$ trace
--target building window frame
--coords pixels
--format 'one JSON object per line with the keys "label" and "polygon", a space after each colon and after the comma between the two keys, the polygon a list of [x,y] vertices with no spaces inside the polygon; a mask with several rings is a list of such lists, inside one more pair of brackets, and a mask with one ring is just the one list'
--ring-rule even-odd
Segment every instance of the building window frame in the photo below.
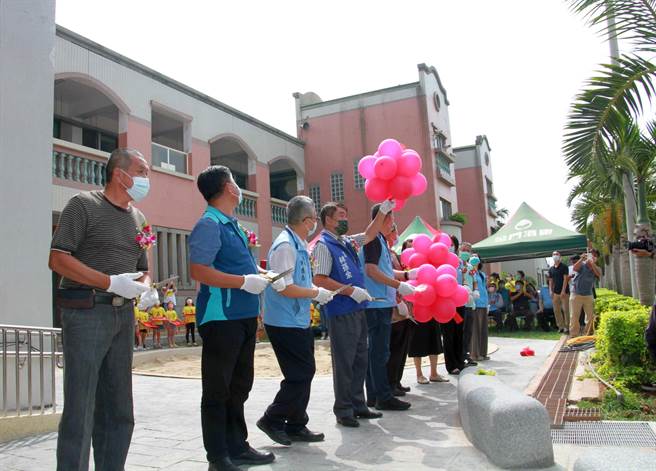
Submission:
{"label": "building window frame", "polygon": [[362,177],[359,172],[358,167],[361,158],[359,158],[354,161],[354,188],[359,191],[364,191],[365,185],[365,178]]}
{"label": "building window frame", "polygon": [[440,198],[440,211],[442,220],[449,220],[449,219],[453,214],[453,207],[451,202],[443,198]]}
{"label": "building window frame", "polygon": [[333,172],[330,177],[331,189],[331,197],[332,201],[339,202],[343,202],[345,198],[344,187],[344,182],[343,173],[339,172]]}
{"label": "building window frame", "polygon": [[315,207],[317,216],[320,212],[321,204],[321,188],[319,184],[313,184],[309,186],[308,192],[308,196],[313,200]]}

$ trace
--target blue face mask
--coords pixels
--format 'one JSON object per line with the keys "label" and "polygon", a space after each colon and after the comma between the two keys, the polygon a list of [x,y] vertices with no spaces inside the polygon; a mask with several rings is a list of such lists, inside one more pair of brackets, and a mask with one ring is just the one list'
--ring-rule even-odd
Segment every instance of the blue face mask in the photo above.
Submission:
{"label": "blue face mask", "polygon": [[135,176],[133,177],[128,174],[124,172],[125,173],[132,178],[133,184],[131,188],[126,188],[126,191],[131,198],[134,202],[138,202],[142,200],[146,197],[149,192],[150,185],[149,178],[145,177]]}
{"label": "blue face mask", "polygon": [[238,197],[238,205],[241,205],[243,200],[243,194],[241,188],[237,185],[235,184],[236,189],[237,187],[237,193],[235,193],[232,191],[230,191],[231,194]]}

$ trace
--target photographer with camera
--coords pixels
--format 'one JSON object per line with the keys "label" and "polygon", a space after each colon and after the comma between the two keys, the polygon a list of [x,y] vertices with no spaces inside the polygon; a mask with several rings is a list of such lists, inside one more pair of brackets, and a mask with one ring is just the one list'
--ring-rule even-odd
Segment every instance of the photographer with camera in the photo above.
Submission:
{"label": "photographer with camera", "polygon": [[573,270],[575,275],[572,281],[572,285],[570,301],[570,337],[577,337],[580,331],[579,318],[578,314],[582,307],[585,312],[587,333],[591,333],[593,329],[594,315],[594,299],[593,294],[594,284],[597,279],[601,277],[601,269],[595,264],[600,253],[595,249],[593,249],[581,255],[580,259],[573,265]]}

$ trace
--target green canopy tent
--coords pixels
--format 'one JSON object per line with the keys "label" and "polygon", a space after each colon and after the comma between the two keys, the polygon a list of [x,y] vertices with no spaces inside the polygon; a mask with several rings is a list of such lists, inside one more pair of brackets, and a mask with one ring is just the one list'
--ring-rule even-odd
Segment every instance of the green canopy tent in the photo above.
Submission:
{"label": "green canopy tent", "polygon": [[397,244],[392,248],[395,252],[400,254],[403,242],[407,239],[416,234],[425,234],[432,237],[440,232],[424,220],[420,216],[416,216],[403,232],[399,234],[399,238]]}
{"label": "green canopy tent", "polygon": [[544,218],[526,203],[522,203],[519,208],[506,224],[499,231],[473,246],[473,250],[485,262],[495,262],[536,258],[549,257],[555,249],[563,255],[569,255],[585,251],[587,246],[587,240],[585,236],[556,225]]}

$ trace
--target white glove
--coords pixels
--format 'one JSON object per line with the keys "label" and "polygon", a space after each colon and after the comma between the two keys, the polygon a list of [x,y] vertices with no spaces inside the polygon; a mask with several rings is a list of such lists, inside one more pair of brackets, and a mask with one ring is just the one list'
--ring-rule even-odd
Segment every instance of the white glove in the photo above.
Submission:
{"label": "white glove", "polygon": [[415,287],[406,282],[400,282],[400,284],[398,288],[398,291],[401,296],[406,296],[414,294],[415,290]]}
{"label": "white glove", "polygon": [[145,311],[156,304],[159,300],[159,295],[156,288],[152,288],[141,295],[139,300],[138,307],[141,311]]}
{"label": "white glove", "polygon": [[258,295],[266,289],[269,284],[268,280],[258,274],[248,274],[244,276],[244,282],[240,289],[241,289],[250,293]]}
{"label": "white glove", "polygon": [[150,287],[145,283],[134,281],[144,276],[142,272],[136,273],[125,273],[117,275],[110,275],[110,285],[107,291],[127,299],[133,299],[150,289]]}
{"label": "white glove", "polygon": [[478,290],[474,290],[472,293],[472,298],[476,300],[480,298],[480,292]]}
{"label": "white glove", "polygon": [[396,205],[395,201],[391,199],[388,199],[381,203],[379,211],[386,215],[390,213],[395,206]]}
{"label": "white glove", "polygon": [[353,288],[353,291],[350,296],[352,299],[358,303],[361,303],[365,301],[373,301],[373,299],[369,293],[366,290],[356,286],[356,287]]}
{"label": "white glove", "polygon": [[[271,283],[271,287],[277,292],[280,292],[286,289],[287,285],[286,280],[285,282],[285,277],[282,277],[277,280]],[[269,270],[266,274],[268,277],[273,278],[277,276],[278,274],[274,272],[270,271]]]}
{"label": "white glove", "polygon": [[397,306],[398,312],[400,316],[407,318],[409,317],[409,310],[406,303],[402,301],[403,302],[398,303]]}
{"label": "white glove", "polygon": [[418,275],[418,268],[413,268],[407,272],[408,274],[408,279],[411,280],[416,280]]}
{"label": "white glove", "polygon": [[321,287],[316,287],[317,291],[318,289],[318,294],[313,298],[312,299],[317,302],[321,305],[323,305],[329,302],[333,299],[334,294],[330,291]]}

